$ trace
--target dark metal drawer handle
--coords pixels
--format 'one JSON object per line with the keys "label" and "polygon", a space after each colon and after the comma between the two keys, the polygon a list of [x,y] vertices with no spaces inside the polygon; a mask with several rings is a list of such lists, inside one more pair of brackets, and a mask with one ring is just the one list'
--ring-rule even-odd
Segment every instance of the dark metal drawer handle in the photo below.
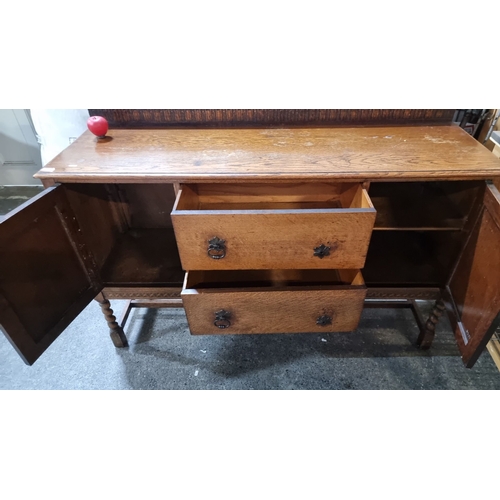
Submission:
{"label": "dark metal drawer handle", "polygon": [[228,311],[222,310],[218,310],[220,311],[215,312],[215,318],[214,325],[220,329],[225,329],[231,326],[230,318],[232,314]]}
{"label": "dark metal drawer handle", "polygon": [[225,257],[226,253],[225,240],[221,239],[217,237],[214,237],[208,241],[209,245],[208,246],[208,256],[214,259],[221,259]]}
{"label": "dark metal drawer handle", "polygon": [[331,325],[332,323],[332,317],[328,315],[324,314],[326,315],[319,316],[316,321],[316,324],[320,326],[324,326]]}
{"label": "dark metal drawer handle", "polygon": [[314,248],[314,256],[316,256],[320,258],[321,259],[325,257],[325,256],[329,256],[330,254],[331,247],[322,244],[319,246]]}

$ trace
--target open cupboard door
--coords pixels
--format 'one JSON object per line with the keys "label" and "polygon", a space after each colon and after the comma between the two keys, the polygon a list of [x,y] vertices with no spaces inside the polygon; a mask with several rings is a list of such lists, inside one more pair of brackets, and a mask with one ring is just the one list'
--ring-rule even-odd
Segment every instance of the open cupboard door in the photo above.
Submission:
{"label": "open cupboard door", "polygon": [[19,354],[27,364],[32,365],[47,348],[91,301],[102,288],[93,258],[87,250],[74,214],[69,205],[63,185],[48,189],[11,212],[0,224],[0,326]]}
{"label": "open cupboard door", "polygon": [[483,205],[478,218],[471,232],[447,287],[445,292],[446,304],[455,335],[465,366],[471,369],[500,323],[500,193],[494,185],[488,183],[485,189]]}

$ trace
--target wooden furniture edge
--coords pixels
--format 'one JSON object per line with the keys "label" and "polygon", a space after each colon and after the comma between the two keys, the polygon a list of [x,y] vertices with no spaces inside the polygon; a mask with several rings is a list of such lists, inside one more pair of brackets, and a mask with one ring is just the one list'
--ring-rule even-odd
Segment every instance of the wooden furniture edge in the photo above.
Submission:
{"label": "wooden furniture edge", "polygon": [[[459,126],[420,126],[407,127],[346,127],[322,129],[308,128],[293,129],[279,128],[212,130],[182,129],[111,129],[105,139],[97,139],[87,131],[37,173],[34,178],[53,180],[57,182],[178,182],[188,183],[260,181],[264,182],[332,180],[352,181],[403,180],[461,180],[500,177],[500,161]],[[458,160],[456,165],[450,165],[448,159],[450,155]],[[372,162],[365,163],[365,158],[373,158]]]}
{"label": "wooden furniture edge", "polygon": [[500,340],[494,336],[488,343],[487,345],[487,349],[494,362],[500,372]]}
{"label": "wooden furniture edge", "polygon": [[461,181],[474,180],[490,180],[500,178],[500,165],[498,170],[477,170],[466,173],[460,173],[421,171],[403,175],[396,175],[392,172],[386,172],[368,177],[363,173],[357,175],[351,172],[325,174],[321,173],[311,173],[280,175],[275,173],[254,175],[250,174],[241,174],[230,176],[226,174],[216,174],[191,176],[187,177],[183,175],[123,174],[94,174],[90,175],[42,173],[38,172],[34,177],[41,180],[45,187],[50,187],[58,183],[110,184],[114,183],[135,184],[155,184],[159,183],[172,184],[184,184],[207,183],[235,184],[252,182],[265,183],[305,182],[309,183],[320,182],[340,182],[344,183],[357,182],[361,183],[392,182],[403,182]]}

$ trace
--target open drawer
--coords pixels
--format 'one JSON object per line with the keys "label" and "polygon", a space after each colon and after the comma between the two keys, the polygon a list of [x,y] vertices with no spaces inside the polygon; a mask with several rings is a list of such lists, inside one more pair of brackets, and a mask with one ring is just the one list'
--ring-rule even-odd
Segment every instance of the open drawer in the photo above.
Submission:
{"label": "open drawer", "polygon": [[367,291],[360,270],[267,270],[265,271],[194,271],[186,273],[182,296],[191,334],[231,334],[332,332],[351,331],[357,328]]}
{"label": "open drawer", "polygon": [[312,184],[298,183],[294,184],[214,185],[210,184],[182,185],[171,215],[183,270],[260,269],[361,269],[364,264],[376,213],[365,189],[358,183],[320,183]]}

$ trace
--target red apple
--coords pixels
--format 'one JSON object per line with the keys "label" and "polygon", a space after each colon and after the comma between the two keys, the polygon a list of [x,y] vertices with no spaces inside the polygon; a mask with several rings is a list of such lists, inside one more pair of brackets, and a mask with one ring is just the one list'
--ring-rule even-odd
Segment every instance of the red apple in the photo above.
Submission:
{"label": "red apple", "polygon": [[87,122],[88,129],[95,135],[101,138],[105,137],[108,130],[108,122],[104,117],[100,116],[90,116]]}

